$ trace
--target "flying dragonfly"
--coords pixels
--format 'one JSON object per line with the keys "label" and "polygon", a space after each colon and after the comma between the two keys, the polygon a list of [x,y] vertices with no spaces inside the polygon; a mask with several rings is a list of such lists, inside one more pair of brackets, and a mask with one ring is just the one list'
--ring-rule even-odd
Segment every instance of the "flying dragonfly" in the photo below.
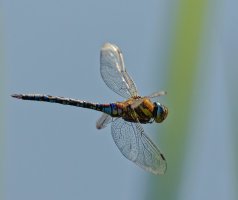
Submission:
{"label": "flying dragonfly", "polygon": [[41,101],[86,108],[96,110],[103,113],[96,123],[97,130],[104,128],[111,123],[111,133],[114,141],[120,151],[125,157],[144,169],[155,174],[164,174],[166,170],[167,166],[165,158],[159,149],[146,134],[141,124],[151,123],[153,122],[160,123],[164,121],[168,114],[168,110],[167,107],[158,102],[152,102],[151,99],[167,94],[163,91],[154,93],[148,96],[139,96],[136,86],[132,79],[127,72],[124,63],[122,52],[115,44],[105,43],[101,49],[100,54],[100,69],[101,77],[109,88],[126,99],[125,101],[106,104],[93,103],[75,99],[56,96],[37,94],[13,94],[12,97],[24,100]]}

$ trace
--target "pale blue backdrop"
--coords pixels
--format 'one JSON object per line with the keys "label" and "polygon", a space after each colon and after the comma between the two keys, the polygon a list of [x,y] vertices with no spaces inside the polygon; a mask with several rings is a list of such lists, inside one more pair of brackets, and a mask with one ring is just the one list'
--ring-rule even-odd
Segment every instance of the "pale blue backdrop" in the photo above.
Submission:
{"label": "pale blue backdrop", "polygon": [[[25,0],[2,0],[1,11],[4,47],[5,85],[5,102],[4,163],[4,188],[6,200],[99,199],[127,200],[132,199],[147,199],[149,179],[153,181],[160,178],[149,174],[127,160],[119,152],[110,135],[110,128],[96,131],[95,122],[101,114],[93,111],[72,107],[46,103],[19,101],[10,97],[11,93],[39,93],[63,96],[104,103],[122,100],[118,95],[109,90],[100,77],[99,66],[99,51],[104,42],[116,43],[122,49],[128,71],[136,83],[141,95],[146,95],[158,90],[167,90],[166,83],[170,82],[166,67],[169,61],[168,52],[172,42],[169,37],[173,34],[174,20],[177,10],[178,1],[128,1],[124,0],[118,1],[107,0],[95,1],[90,0],[66,1],[43,0],[39,1]],[[236,173],[237,160],[233,160],[235,156],[235,145],[234,136],[237,131],[237,96],[237,54],[238,50],[237,1],[224,1],[220,0],[209,3],[205,23],[200,52],[199,68],[194,93],[193,113],[189,127],[191,134],[188,140],[188,153],[185,160],[182,180],[178,186],[178,199],[235,199],[237,187]],[[159,141],[161,135],[156,135],[157,125],[144,127],[164,152],[169,147]],[[169,95],[160,99],[164,103],[169,105]],[[214,154],[225,158],[226,162],[220,163],[219,156],[210,158]]]}
{"label": "pale blue backdrop", "polygon": [[[98,1],[58,1],[50,0],[36,1],[25,0],[21,1],[3,1],[4,21],[7,87],[7,129],[5,138],[6,148],[6,195],[8,200],[77,199],[138,199],[146,186],[146,181],[139,178],[148,175],[144,171],[125,159],[118,150],[111,137],[109,128],[100,131],[96,130],[95,123],[100,114],[93,111],[58,105],[18,101],[9,97],[10,93],[42,93],[63,96],[104,103],[121,100],[119,96],[108,89],[100,77],[99,66],[99,51],[104,42],[118,43],[124,54],[126,66],[136,82],[138,87],[143,95],[163,89],[163,84],[159,89],[154,83],[158,77],[162,83],[163,78],[162,65],[159,77],[152,76],[159,66],[154,66],[157,45],[155,41],[159,35],[162,43],[167,41],[161,39],[166,36],[164,26],[165,19],[170,17],[165,13],[169,3],[154,1],[147,2],[127,1],[112,1],[108,0]],[[164,50],[160,46],[160,51]]]}

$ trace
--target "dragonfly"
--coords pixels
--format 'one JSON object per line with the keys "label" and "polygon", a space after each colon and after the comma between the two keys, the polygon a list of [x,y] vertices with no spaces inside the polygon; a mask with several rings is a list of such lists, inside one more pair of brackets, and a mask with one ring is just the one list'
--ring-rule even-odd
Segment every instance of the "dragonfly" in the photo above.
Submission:
{"label": "dragonfly", "polygon": [[148,136],[143,129],[142,124],[153,123],[153,122],[160,123],[164,121],[168,114],[168,108],[157,101],[152,102],[152,99],[166,94],[165,91],[156,92],[148,96],[139,96],[137,88],[131,77],[127,72],[124,63],[122,51],[115,44],[105,43],[100,50],[100,72],[103,80],[110,89],[127,100],[124,101],[105,104],[93,103],[76,99],[57,96],[38,94],[13,94],[12,97],[19,99],[55,103],[91,109],[102,112],[101,116],[96,123],[96,128],[99,129],[105,128],[109,124],[111,124],[111,134],[114,141],[120,151],[125,157],[145,170],[155,174],[163,174],[166,172],[167,164],[164,156],[159,149]]}

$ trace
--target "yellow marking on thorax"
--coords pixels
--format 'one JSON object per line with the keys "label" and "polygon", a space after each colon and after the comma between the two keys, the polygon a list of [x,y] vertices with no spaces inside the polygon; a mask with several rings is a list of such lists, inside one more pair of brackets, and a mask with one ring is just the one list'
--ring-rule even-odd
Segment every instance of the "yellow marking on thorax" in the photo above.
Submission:
{"label": "yellow marking on thorax", "polygon": [[[151,103],[150,99],[145,98],[141,104],[136,108],[135,107],[135,111],[140,110],[142,112],[149,118],[153,117],[153,112],[154,106],[152,102]],[[128,115],[128,111],[131,109],[127,106],[130,106],[134,101],[134,99],[129,99],[123,102],[117,102],[117,106],[126,112],[122,113],[124,116]],[[133,113],[137,116],[135,117],[139,117],[138,113]]]}
{"label": "yellow marking on thorax", "polygon": [[142,112],[148,117],[152,117],[153,116],[153,112],[154,106],[152,102],[148,99],[145,99],[141,105],[139,107]]}
{"label": "yellow marking on thorax", "polygon": [[138,114],[141,112],[142,113],[148,118],[152,118],[153,116],[153,112],[154,106],[152,102],[148,99],[144,99],[142,103],[136,108],[135,109],[136,112],[138,113],[136,113],[140,119],[140,117],[144,118]]}
{"label": "yellow marking on thorax", "polygon": [[146,108],[148,108],[148,110],[152,113],[154,109],[154,104],[148,99],[144,99],[143,103]]}

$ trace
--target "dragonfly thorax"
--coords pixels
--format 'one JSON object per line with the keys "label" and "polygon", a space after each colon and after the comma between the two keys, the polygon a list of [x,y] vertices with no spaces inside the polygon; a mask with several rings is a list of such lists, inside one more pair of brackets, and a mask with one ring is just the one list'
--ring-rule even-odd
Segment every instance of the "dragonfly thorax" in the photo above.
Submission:
{"label": "dragonfly thorax", "polygon": [[154,102],[154,107],[153,116],[155,120],[155,122],[160,123],[165,120],[168,114],[168,109],[167,107],[163,105],[158,102]]}

